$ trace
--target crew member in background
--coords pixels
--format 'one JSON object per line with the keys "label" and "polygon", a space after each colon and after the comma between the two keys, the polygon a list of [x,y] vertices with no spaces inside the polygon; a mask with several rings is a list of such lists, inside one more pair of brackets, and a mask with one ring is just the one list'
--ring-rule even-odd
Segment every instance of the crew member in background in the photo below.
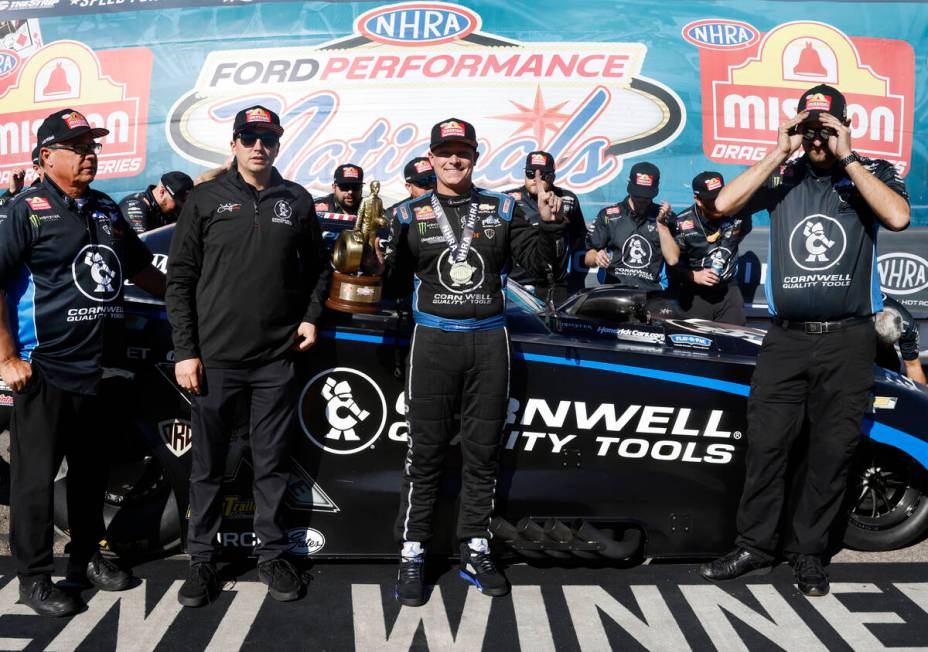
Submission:
{"label": "crew member in background", "polygon": [[[898,301],[883,293],[883,310],[876,315],[875,326],[878,340],[876,362],[879,366],[904,375],[916,382],[925,385],[927,380],[919,358],[919,336],[918,323],[908,310]],[[895,346],[898,342],[900,354],[897,354]]]}
{"label": "crew member in background", "polygon": [[736,277],[738,266],[738,245],[752,228],[751,213],[744,211],[731,218],[723,216],[715,208],[715,200],[725,183],[720,173],[707,171],[699,174],[692,180],[694,203],[675,218],[676,239],[680,249],[680,264],[673,268],[671,277],[678,281],[677,298],[682,310],[681,317],[705,319],[738,325],[746,324],[743,306],[743,299]]}
{"label": "crew member in background", "polygon": [[555,185],[556,172],[554,158],[549,152],[535,151],[527,155],[525,163],[525,180],[522,186],[504,191],[515,199],[530,223],[537,226],[540,219],[537,200],[537,188],[541,185],[546,193],[552,193],[561,199],[566,225],[565,239],[558,243],[558,261],[540,275],[531,273],[515,263],[509,277],[528,288],[539,298],[547,302],[549,297],[556,306],[569,296],[568,281],[572,257],[575,251],[584,246],[587,231],[579,200],[574,193]]}
{"label": "crew member in background", "polygon": [[413,199],[420,197],[424,194],[434,189],[436,179],[434,171],[427,157],[416,157],[408,162],[404,167],[404,172],[405,186],[408,193],[408,197],[388,207],[386,211],[388,217],[392,216],[394,209],[404,202]]}
{"label": "crew member in background", "polygon": [[126,196],[118,203],[123,215],[137,233],[143,233],[173,223],[179,214],[187,197],[194,186],[193,180],[185,173],[178,171],[172,171],[164,174],[157,185],[149,185],[146,190]]}
{"label": "crew member in background", "polygon": [[354,218],[343,220],[340,215],[355,216],[360,206],[363,186],[364,171],[361,167],[351,164],[343,164],[336,168],[332,185],[332,193],[315,201],[315,210],[321,226],[323,237],[329,248],[333,247],[335,241],[342,229],[353,227]]}
{"label": "crew member in background", "polygon": [[679,247],[667,224],[673,216],[669,203],[664,202],[659,206],[653,202],[659,191],[660,172],[656,165],[642,161],[631,168],[627,189],[628,196],[620,202],[604,208],[597,215],[592,232],[587,236],[585,263],[588,267],[598,267],[605,270],[605,281],[648,292],[663,291],[667,286],[666,265],[676,265],[679,258]]}
{"label": "crew member in background", "polygon": [[[872,384],[876,341],[873,316],[882,310],[875,251],[878,225],[898,232],[909,226],[910,212],[906,190],[893,165],[885,160],[860,158],[852,149],[845,97],[833,87],[821,84],[801,94],[796,116],[780,124],[777,145],[767,156],[725,186],[716,199],[716,211],[735,216],[750,202],[753,208],[770,211],[770,249],[765,286],[772,323],[765,336],[752,379],[747,418],[746,477],[737,517],[736,549],[699,569],[706,579],[723,580],[770,568],[780,549],[792,561],[798,588],[809,597],[828,594],[829,584],[823,565],[830,529],[841,513],[849,464],[861,436],[861,426]],[[809,423],[808,469],[792,514],[793,536],[781,544],[778,535],[786,493],[785,475],[789,451],[805,420]],[[786,162],[801,145],[804,155]]]}
{"label": "crew member in background", "polygon": [[[503,286],[510,259],[535,272],[556,261],[556,244],[564,235],[559,197],[539,190],[540,226],[532,227],[511,197],[474,187],[471,177],[478,157],[475,127],[461,119],[451,118],[432,126],[429,157],[437,177],[436,191],[401,204],[393,213],[391,233],[384,252],[386,290],[394,296],[404,296],[414,289],[413,312],[415,325],[408,362],[406,394],[409,425],[409,441],[395,534],[402,547],[395,596],[404,605],[422,605],[425,600],[423,579],[424,550],[432,536],[432,517],[441,472],[452,437],[459,433],[463,464],[457,538],[460,542],[461,576],[485,594],[497,597],[508,593],[510,584],[491,558],[488,541],[500,451],[508,404],[510,357]],[[460,428],[452,428],[459,409]]]}
{"label": "crew member in background", "polygon": [[194,608],[212,602],[219,592],[215,563],[219,553],[217,539],[222,517],[222,488],[235,404],[249,400],[255,504],[254,531],[257,538],[258,576],[274,599],[284,601],[299,598],[303,581],[284,555],[290,546],[283,518],[283,505],[289,477],[286,454],[294,422],[296,394],[293,348],[304,352],[316,342],[316,322],[321,315],[331,268],[325,253],[311,195],[300,185],[283,179],[273,166],[283,132],[278,116],[265,107],[255,106],[239,111],[234,120],[231,147],[237,165],[223,175],[197,186],[184,208],[171,243],[166,301],[176,357],[175,374],[179,385],[193,394],[192,415],[193,439],[188,536],[189,573],[177,596],[181,605]]}
{"label": "crew member in background", "polygon": [[81,609],[80,599],[52,584],[54,482],[63,457],[68,460],[68,520],[70,539],[67,577],[71,582],[113,592],[131,588],[132,575],[101,555],[98,547],[105,536],[103,501],[107,478],[101,420],[113,414],[105,394],[101,397],[103,367],[110,365],[120,339],[124,314],[122,302],[125,278],[159,298],[164,294],[164,275],[151,265],[152,255],[120,215],[117,205],[106,195],[89,187],[96,175],[101,144],[94,141],[110,132],[104,128],[92,128],[84,116],[68,108],[49,115],[38,128],[39,153],[45,173],[42,182],[21,192],[0,209],[0,286],[4,295],[0,305],[0,377],[16,394],[11,421],[11,497],[10,544],[19,581],[19,600],[41,615],[66,616]]}
{"label": "crew member in background", "polygon": [[25,171],[23,168],[14,168],[10,174],[8,189],[1,194],[0,195],[0,207],[21,191],[24,185]]}

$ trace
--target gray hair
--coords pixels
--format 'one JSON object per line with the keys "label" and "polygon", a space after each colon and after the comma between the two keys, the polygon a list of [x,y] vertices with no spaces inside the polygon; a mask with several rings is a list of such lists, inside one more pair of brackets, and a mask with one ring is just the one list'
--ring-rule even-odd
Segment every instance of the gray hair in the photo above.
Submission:
{"label": "gray hair", "polygon": [[876,315],[875,322],[876,335],[881,343],[889,345],[895,344],[901,337],[903,330],[903,319],[900,313],[896,310],[892,308],[886,308]]}

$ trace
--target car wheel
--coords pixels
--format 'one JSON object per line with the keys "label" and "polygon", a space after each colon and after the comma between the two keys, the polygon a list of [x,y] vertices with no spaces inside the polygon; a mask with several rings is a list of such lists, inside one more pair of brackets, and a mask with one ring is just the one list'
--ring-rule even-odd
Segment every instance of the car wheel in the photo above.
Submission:
{"label": "car wheel", "polygon": [[928,474],[923,466],[899,450],[875,443],[866,443],[858,453],[848,482],[849,517],[843,543],[848,547],[864,551],[880,551],[896,549],[913,543],[928,531]]}

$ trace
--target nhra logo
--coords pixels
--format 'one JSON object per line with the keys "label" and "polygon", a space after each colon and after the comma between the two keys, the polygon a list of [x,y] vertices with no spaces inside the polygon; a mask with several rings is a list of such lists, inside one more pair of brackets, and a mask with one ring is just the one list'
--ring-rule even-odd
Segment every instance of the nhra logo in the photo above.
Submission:
{"label": "nhra logo", "polygon": [[325,536],[320,532],[312,528],[296,528],[288,530],[288,538],[290,545],[287,551],[292,554],[300,556],[309,556],[321,551],[326,542]]}
{"label": "nhra logo", "polygon": [[0,49],[0,78],[3,78],[11,74],[19,63],[19,56],[13,50]]}
{"label": "nhra logo", "polygon": [[651,260],[653,251],[650,242],[645,238],[637,234],[628,238],[623,245],[623,262],[625,266],[632,268],[639,269],[647,267]]}
{"label": "nhra logo", "polygon": [[79,251],[72,264],[72,274],[75,284],[83,295],[97,302],[111,302],[118,297],[122,288],[123,279],[120,261],[114,250],[105,245],[87,245]]}
{"label": "nhra logo", "polygon": [[173,419],[159,422],[157,427],[161,437],[169,451],[176,457],[180,457],[190,450],[192,443],[192,427],[190,421],[179,419]]}
{"label": "nhra logo", "polygon": [[878,268],[882,288],[886,293],[896,295],[908,295],[920,292],[928,287],[928,261],[916,254],[901,252],[895,252],[882,255],[878,257]]}
{"label": "nhra logo", "polygon": [[387,404],[381,389],[369,376],[357,370],[344,367],[337,367],[319,373],[310,380],[304,388],[299,401],[299,418],[302,429],[312,443],[326,451],[336,454],[353,454],[371,447],[383,431],[387,415]]}
{"label": "nhra logo", "polygon": [[759,38],[759,32],[748,23],[740,21],[719,19],[705,19],[688,23],[682,30],[682,35],[685,40],[701,48],[720,50],[730,50],[744,48],[755,43]]}
{"label": "nhra logo", "polygon": [[[847,99],[847,118],[851,120],[851,133],[854,149],[864,156],[889,160],[904,177],[911,163],[914,110],[915,55],[911,45],[901,40],[849,36],[832,26],[821,22],[798,21],[780,25],[764,35],[758,43],[733,52],[701,47],[699,53],[703,105],[703,146],[706,156],[717,163],[746,164],[760,160],[775,146],[779,124],[796,115],[799,97],[805,90],[822,83],[838,87]],[[831,99],[823,96],[815,101],[809,108],[828,109]]]}
{"label": "nhra logo", "polygon": [[406,3],[373,10],[362,14],[355,22],[355,30],[371,40],[389,45],[409,46],[428,44],[432,45],[446,43],[464,38],[480,27],[480,16],[463,7],[441,2],[428,3]]}
{"label": "nhra logo", "polygon": [[810,271],[819,271],[828,269],[835,265],[844,254],[847,243],[846,234],[842,225],[836,219],[820,214],[816,214],[801,220],[794,228],[790,236],[790,254],[794,263],[802,269]]}

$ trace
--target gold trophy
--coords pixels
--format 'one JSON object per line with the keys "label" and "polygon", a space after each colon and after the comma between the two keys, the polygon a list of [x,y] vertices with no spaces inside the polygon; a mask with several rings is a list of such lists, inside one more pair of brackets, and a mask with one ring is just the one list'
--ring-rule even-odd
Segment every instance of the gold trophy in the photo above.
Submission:
{"label": "gold trophy", "polygon": [[339,311],[353,313],[374,313],[378,311],[382,290],[382,279],[365,266],[364,262],[373,255],[373,249],[376,245],[377,229],[389,225],[384,215],[383,201],[379,198],[380,182],[375,180],[370,183],[370,195],[363,200],[359,209],[354,228],[342,232],[336,241],[332,256],[333,265],[336,270],[333,274],[329,298],[325,301],[328,307]]}

